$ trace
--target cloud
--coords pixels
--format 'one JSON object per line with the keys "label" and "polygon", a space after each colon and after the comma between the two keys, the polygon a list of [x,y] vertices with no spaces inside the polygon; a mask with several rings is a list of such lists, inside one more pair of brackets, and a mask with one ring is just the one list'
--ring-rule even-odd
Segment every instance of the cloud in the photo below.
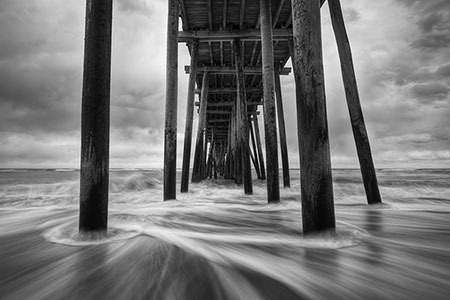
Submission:
{"label": "cloud", "polygon": [[[362,106],[377,168],[412,161],[433,165],[435,161],[444,162],[449,148],[450,116],[449,92],[450,82],[450,54],[448,41],[450,2],[441,0],[418,1],[412,0],[389,0],[369,1],[349,0],[342,3],[352,50]],[[81,87],[83,59],[85,2],[77,0],[30,0],[26,1],[2,0],[0,4],[0,141],[0,166],[78,166],[79,158]],[[114,6],[111,99],[111,166],[162,167],[165,89],[165,38],[167,2],[163,0],[118,0]],[[358,164],[345,98],[336,46],[327,9],[323,8],[323,34],[327,104],[333,162],[354,166]],[[294,167],[298,157],[295,93],[293,76],[283,76],[282,81],[290,159]],[[187,82],[188,77],[182,67],[190,62],[184,43],[179,48],[178,165],[180,165],[183,137]]]}
{"label": "cloud", "polygon": [[442,100],[446,98],[449,93],[449,88],[441,84],[437,83],[428,83],[426,84],[421,84],[413,86],[412,91],[415,97],[419,99],[428,100]]}
{"label": "cloud", "polygon": [[118,10],[125,13],[136,14],[140,14],[149,17],[153,14],[153,10],[148,3],[148,1],[142,0],[121,0],[117,1]]}
{"label": "cloud", "polygon": [[359,21],[361,18],[361,14],[356,10],[350,7],[350,8],[345,9],[343,12],[345,20],[348,23],[353,23]]}

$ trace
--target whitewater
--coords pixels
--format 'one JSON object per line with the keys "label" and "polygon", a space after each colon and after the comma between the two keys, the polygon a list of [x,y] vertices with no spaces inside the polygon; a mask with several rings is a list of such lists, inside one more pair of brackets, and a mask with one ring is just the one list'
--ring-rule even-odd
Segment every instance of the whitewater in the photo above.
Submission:
{"label": "whitewater", "polygon": [[367,206],[359,169],[333,169],[333,175],[337,228],[335,233],[328,232],[310,236],[302,236],[302,225],[299,169],[290,170],[292,188],[281,188],[281,202],[267,205],[265,181],[254,179],[254,195],[244,195],[243,188],[230,180],[209,179],[197,184],[190,184],[189,193],[177,193],[177,200],[162,202],[162,171],[155,169],[112,169],[110,176],[110,191],[108,233],[107,237],[87,237],[78,235],[79,171],[70,169],[0,169],[0,299],[448,299],[450,289],[450,169],[385,169],[377,171],[383,204]]}

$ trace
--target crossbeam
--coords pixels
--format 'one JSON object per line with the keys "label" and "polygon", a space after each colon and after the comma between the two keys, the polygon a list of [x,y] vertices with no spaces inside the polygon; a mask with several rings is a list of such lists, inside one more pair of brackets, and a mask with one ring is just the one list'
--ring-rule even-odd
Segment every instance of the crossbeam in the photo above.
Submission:
{"label": "crossbeam", "polygon": [[[212,102],[208,102],[208,107],[230,107],[236,104],[235,103],[234,101],[226,101],[224,102],[215,102],[217,103]],[[263,105],[263,102],[261,101],[247,101],[246,104],[249,105]],[[195,106],[200,106],[200,102],[196,101],[198,102],[195,102]]]}
{"label": "crossbeam", "polygon": [[[237,88],[235,87],[227,87],[223,88],[216,88],[210,89],[209,95],[210,94],[220,94],[235,93],[237,92]],[[262,88],[258,87],[250,87],[246,88],[246,90],[247,93],[251,93],[262,92]],[[196,89],[195,92],[195,93],[199,94],[201,91],[200,89]]]}
{"label": "crossbeam", "polygon": [[[200,43],[201,42],[209,42],[232,41],[238,37],[241,41],[261,41],[261,31],[257,29],[245,29],[241,30],[209,30],[187,31],[179,31],[178,36],[178,43],[186,42],[190,42],[194,39],[198,39]],[[273,29],[273,40],[286,40],[293,37],[291,29],[284,28],[282,29]]]}
{"label": "crossbeam", "polygon": [[[211,74],[235,74],[237,69],[233,66],[200,66],[196,68],[198,72],[208,72]],[[262,74],[262,69],[261,67],[253,66],[247,66],[243,68],[244,70],[244,74],[249,75],[255,75]],[[281,69],[279,74],[282,75],[289,75],[291,71],[291,67],[286,67]],[[185,73],[188,74],[190,73],[190,66],[186,64],[185,69]]]}
{"label": "crossbeam", "polygon": [[[231,113],[231,111],[217,110],[207,110],[207,114],[211,114],[224,115],[230,115]],[[258,115],[261,113],[258,111],[254,112],[248,112],[249,116],[251,114],[255,115],[254,114]]]}

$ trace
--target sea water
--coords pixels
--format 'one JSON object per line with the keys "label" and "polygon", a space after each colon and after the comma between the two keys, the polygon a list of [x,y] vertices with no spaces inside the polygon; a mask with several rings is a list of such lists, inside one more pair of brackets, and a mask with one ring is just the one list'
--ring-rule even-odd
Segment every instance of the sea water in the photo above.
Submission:
{"label": "sea water", "polygon": [[44,170],[2,169],[0,173],[0,299],[449,299],[450,289],[450,169],[393,169],[377,170],[383,204],[367,206],[359,170],[347,169],[333,170],[334,191],[337,227],[335,231],[306,237],[302,235],[302,225],[299,170],[290,170],[292,188],[281,188],[281,202],[267,205],[265,181],[254,179],[254,195],[245,195],[242,187],[230,180],[209,179],[197,184],[190,184],[188,193],[178,193],[175,201],[162,202],[162,171],[114,169],[110,175],[108,233],[106,237],[87,238],[78,234],[79,171],[70,169],[48,169]]}

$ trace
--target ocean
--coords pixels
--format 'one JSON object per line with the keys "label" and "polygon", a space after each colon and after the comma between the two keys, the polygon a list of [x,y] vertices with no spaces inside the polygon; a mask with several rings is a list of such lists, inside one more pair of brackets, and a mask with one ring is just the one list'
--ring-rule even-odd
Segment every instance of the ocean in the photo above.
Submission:
{"label": "ocean", "polygon": [[450,169],[383,169],[377,171],[383,204],[367,206],[359,169],[335,169],[333,175],[337,228],[335,233],[323,233],[304,237],[301,229],[300,170],[290,170],[292,188],[281,188],[281,202],[267,205],[265,181],[254,179],[254,195],[244,195],[243,188],[228,180],[210,179],[198,184],[191,184],[189,193],[177,193],[177,200],[162,202],[162,170],[113,169],[110,174],[110,189],[108,237],[89,239],[78,235],[79,171],[70,169],[0,169],[0,299],[215,299],[450,299]]}

